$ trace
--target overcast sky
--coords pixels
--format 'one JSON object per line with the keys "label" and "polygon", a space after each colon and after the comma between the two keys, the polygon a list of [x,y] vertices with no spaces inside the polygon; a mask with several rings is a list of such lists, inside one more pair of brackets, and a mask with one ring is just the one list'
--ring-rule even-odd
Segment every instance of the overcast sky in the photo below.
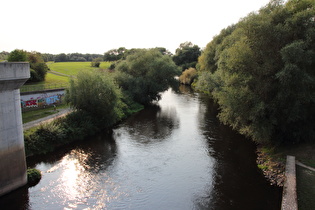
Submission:
{"label": "overcast sky", "polygon": [[181,43],[188,41],[197,44],[200,48],[204,48],[208,42],[224,28],[237,22],[251,12],[256,11],[267,4],[270,0],[143,0],[37,0],[4,0],[1,4],[0,21],[1,25],[0,40],[0,51],[11,51],[15,49],[23,49],[29,51],[37,51],[43,53],[97,53],[102,54],[110,49],[122,47],[131,48],[145,48],[164,47],[174,53]]}

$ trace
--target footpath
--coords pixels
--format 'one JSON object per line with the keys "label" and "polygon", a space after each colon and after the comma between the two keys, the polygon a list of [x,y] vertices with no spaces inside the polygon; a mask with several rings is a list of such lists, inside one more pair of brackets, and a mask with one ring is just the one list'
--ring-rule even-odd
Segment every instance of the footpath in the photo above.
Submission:
{"label": "footpath", "polygon": [[67,108],[65,109],[59,109],[57,113],[43,118],[26,123],[23,124],[23,129],[26,130],[27,130],[31,128],[39,125],[43,123],[47,123],[53,120],[64,116],[73,111],[71,110],[73,109]]}

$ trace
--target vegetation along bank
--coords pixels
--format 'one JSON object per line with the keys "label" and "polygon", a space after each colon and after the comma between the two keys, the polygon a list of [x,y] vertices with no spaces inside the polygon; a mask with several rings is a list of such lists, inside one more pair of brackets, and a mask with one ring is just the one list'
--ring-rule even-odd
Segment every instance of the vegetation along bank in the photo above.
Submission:
{"label": "vegetation along bank", "polygon": [[[219,105],[219,118],[221,122],[230,126],[235,130],[253,140],[259,144],[258,155],[258,163],[268,177],[275,183],[282,183],[283,157],[276,155],[283,152],[276,152],[282,147],[297,147],[306,143],[311,145],[315,143],[315,36],[315,2],[310,0],[289,0],[285,2],[277,0],[273,0],[257,12],[253,12],[235,24],[224,29],[209,42],[199,58],[196,66],[197,76],[193,83],[194,88],[209,94],[214,98]],[[183,83],[190,83],[192,70],[186,70],[182,76]]]}
{"label": "vegetation along bank", "polygon": [[29,130],[24,133],[25,139],[25,148],[27,156],[38,154],[43,154],[52,151],[57,147],[71,142],[77,140],[82,140],[99,132],[110,131],[113,126],[133,113],[138,111],[152,102],[160,99],[160,93],[166,90],[174,81],[174,77],[180,73],[180,70],[168,55],[164,55],[159,51],[155,49],[140,49],[136,50],[116,66],[116,70],[112,72],[95,70],[83,71],[79,72],[76,77],[71,79],[69,88],[66,94],[66,100],[75,111],[69,114],[65,117]]}

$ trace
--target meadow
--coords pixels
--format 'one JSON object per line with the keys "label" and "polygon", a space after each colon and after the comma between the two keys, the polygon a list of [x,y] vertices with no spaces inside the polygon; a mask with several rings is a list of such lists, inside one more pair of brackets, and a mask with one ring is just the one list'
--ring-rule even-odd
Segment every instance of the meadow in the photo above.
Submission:
{"label": "meadow", "polygon": [[103,70],[108,69],[111,64],[111,62],[101,62],[100,68],[92,67],[91,66],[91,62],[57,62],[59,63],[51,62],[47,62],[47,66],[49,67],[50,71],[48,71],[46,76],[45,81],[34,83],[28,83],[21,87],[21,92],[32,91],[42,90],[47,89],[64,88],[68,86],[71,77],[75,77],[78,73],[79,72],[83,70],[89,70],[98,69]]}

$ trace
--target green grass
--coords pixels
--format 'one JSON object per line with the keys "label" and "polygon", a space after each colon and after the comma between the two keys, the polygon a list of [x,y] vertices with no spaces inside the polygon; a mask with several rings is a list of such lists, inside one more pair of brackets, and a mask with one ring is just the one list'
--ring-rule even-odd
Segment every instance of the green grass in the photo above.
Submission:
{"label": "green grass", "polygon": [[62,105],[57,105],[57,111],[54,111],[54,107],[50,107],[43,109],[36,110],[32,111],[24,112],[22,114],[22,119],[23,123],[25,123],[33,121],[38,119],[43,118],[56,113],[58,112],[58,109],[62,109],[67,108],[70,106],[66,104],[60,104]]}
{"label": "green grass", "polygon": [[52,70],[48,72],[46,76],[45,81],[34,83],[30,83],[26,84],[21,88],[21,92],[34,91],[49,89],[62,88],[67,87],[69,83],[71,77],[77,75],[79,71],[86,70],[100,69],[101,70],[108,69],[111,64],[111,62],[101,62],[100,68],[91,67],[91,62],[61,62],[57,63],[51,62],[47,62],[48,67]]}
{"label": "green grass", "polygon": [[57,62],[59,63],[48,62],[47,64],[49,68],[53,71],[61,73],[66,75],[73,76],[77,75],[79,71],[85,70],[102,69],[108,69],[111,63],[109,62],[101,62],[100,68],[91,67],[91,62]]}

